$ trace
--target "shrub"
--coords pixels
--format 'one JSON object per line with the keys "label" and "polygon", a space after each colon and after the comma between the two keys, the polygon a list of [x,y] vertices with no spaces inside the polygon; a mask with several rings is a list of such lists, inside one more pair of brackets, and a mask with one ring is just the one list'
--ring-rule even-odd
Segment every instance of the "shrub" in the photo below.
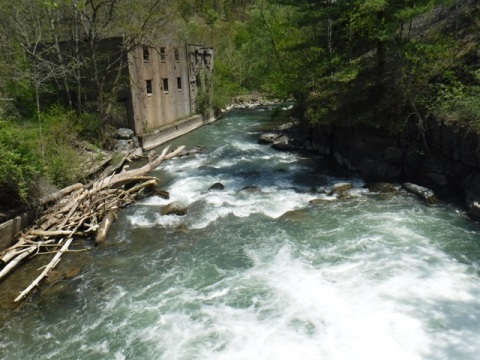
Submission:
{"label": "shrub", "polygon": [[445,121],[452,122],[460,122],[468,126],[473,130],[480,131],[480,86],[458,86],[454,87],[442,87],[442,88],[437,99],[436,106],[433,112],[439,118]]}
{"label": "shrub", "polygon": [[[79,170],[81,162],[78,147],[79,143],[77,139],[78,135],[77,131],[78,117],[73,111],[67,111],[58,107],[53,107],[42,115],[44,123],[43,135],[44,147],[43,159],[45,164],[44,168],[45,172],[44,175],[54,184],[60,187],[68,185],[75,181],[79,178],[80,174]],[[41,144],[39,144],[39,150],[41,150]]]}
{"label": "shrub", "polygon": [[19,197],[22,202],[26,202],[28,198],[30,186],[32,182],[39,174],[43,163],[36,152],[34,134],[31,129],[25,128],[25,129],[9,120],[0,120],[0,152],[3,156],[0,156],[0,184],[9,189]]}

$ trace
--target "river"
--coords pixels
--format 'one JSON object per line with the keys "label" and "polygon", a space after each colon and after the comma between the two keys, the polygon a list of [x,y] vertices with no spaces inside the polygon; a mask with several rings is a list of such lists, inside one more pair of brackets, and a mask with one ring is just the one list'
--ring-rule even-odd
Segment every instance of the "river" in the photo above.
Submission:
{"label": "river", "polygon": [[[0,359],[163,359],[167,360],[334,359],[478,359],[480,352],[480,226],[469,219],[461,209],[448,204],[428,207],[412,195],[401,191],[391,194],[372,193],[362,188],[363,180],[339,169],[327,159],[277,151],[257,143],[258,134],[270,122],[269,111],[236,111],[221,120],[178,139],[172,143],[205,147],[201,154],[170,160],[153,173],[164,181],[161,186],[170,192],[170,201],[154,196],[121,211],[105,245],[85,252],[67,254],[59,267],[79,266],[82,270],[78,277],[47,286],[38,291],[17,311],[4,311],[1,317]],[[179,201],[188,205],[187,216],[160,216],[160,208],[171,201]],[[333,184],[346,181],[355,184],[349,196],[341,199],[326,194]],[[224,191],[206,191],[216,181],[225,185]],[[317,207],[308,204],[313,198],[324,199]]]}

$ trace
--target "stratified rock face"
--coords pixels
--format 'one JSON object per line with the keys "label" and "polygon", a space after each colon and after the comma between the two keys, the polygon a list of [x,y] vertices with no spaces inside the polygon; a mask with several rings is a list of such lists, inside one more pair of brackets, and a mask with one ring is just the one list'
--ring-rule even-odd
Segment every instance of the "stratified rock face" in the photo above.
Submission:
{"label": "stratified rock face", "polygon": [[168,204],[161,208],[161,212],[160,210],[161,215],[172,215],[183,216],[187,214],[187,207],[181,203],[179,202],[173,202],[169,204]]}
{"label": "stratified rock face", "polygon": [[428,204],[434,204],[438,203],[438,199],[435,195],[433,191],[427,188],[411,183],[406,183],[402,184],[402,186],[407,191],[412,193],[421,198]]}
{"label": "stratified rock face", "polygon": [[476,173],[468,177],[466,181],[466,207],[468,212],[470,216],[476,219],[480,219],[480,173]]}
{"label": "stratified rock face", "polygon": [[470,216],[480,220],[480,184],[480,164],[480,134],[457,124],[449,124],[430,117],[425,128],[420,134],[418,126],[415,122],[408,122],[402,132],[388,133],[384,129],[363,125],[342,126],[324,125],[313,125],[309,128],[303,128],[305,135],[305,148],[326,155],[330,155],[341,165],[353,171],[358,171],[368,182],[397,181],[413,181],[429,187],[453,190],[460,196],[465,196],[465,204]]}
{"label": "stratified rock face", "polygon": [[303,148],[303,144],[298,140],[294,137],[286,134],[279,136],[273,143],[271,147],[277,150],[286,151],[290,151],[299,150]]}
{"label": "stratified rock face", "polygon": [[209,187],[208,191],[220,191],[224,190],[224,185],[222,183],[216,182],[218,183],[215,183]]}

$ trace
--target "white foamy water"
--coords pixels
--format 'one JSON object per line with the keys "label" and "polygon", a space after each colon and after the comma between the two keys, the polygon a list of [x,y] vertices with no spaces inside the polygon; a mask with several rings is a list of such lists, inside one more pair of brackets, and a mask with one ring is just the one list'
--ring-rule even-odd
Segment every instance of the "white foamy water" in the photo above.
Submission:
{"label": "white foamy water", "polygon": [[[446,205],[428,207],[406,193],[385,196],[362,190],[362,179],[350,178],[321,159],[277,152],[257,144],[252,134],[261,122],[256,112],[239,112],[184,139],[206,147],[205,153],[168,162],[155,173],[166,182],[161,186],[170,192],[169,201],[154,196],[123,211],[112,229],[106,246],[65,258],[65,266],[79,266],[83,270],[79,278],[43,288],[17,313],[6,314],[1,321],[0,357],[7,359],[74,359],[251,360],[301,360],[477,359],[480,352],[480,227],[466,218],[462,211]],[[171,201],[181,202],[189,208],[186,216],[161,216],[160,209]],[[334,183],[351,181],[355,187],[346,198],[326,194]],[[224,191],[206,191],[216,181],[225,185]],[[313,198],[326,200],[315,207],[308,204]],[[256,190],[242,191],[245,186],[257,186]],[[188,231],[176,231],[179,225],[185,225]]]}

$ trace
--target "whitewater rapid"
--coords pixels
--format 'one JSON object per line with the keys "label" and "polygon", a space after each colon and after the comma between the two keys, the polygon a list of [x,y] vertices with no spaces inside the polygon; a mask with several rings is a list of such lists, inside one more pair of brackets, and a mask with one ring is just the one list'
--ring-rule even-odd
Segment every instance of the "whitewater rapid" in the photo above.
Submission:
{"label": "whitewater rapid", "polygon": [[[400,191],[390,195],[371,193],[362,187],[365,181],[343,171],[321,157],[279,152],[255,142],[264,124],[269,121],[268,112],[239,111],[174,142],[204,146],[203,153],[169,161],[154,172],[164,181],[160,186],[171,194],[168,200],[153,196],[122,211],[110,234],[105,247],[71,256],[64,266],[80,266],[82,270],[79,278],[43,290],[19,312],[6,315],[2,320],[1,357],[7,359],[193,359],[224,360],[397,359],[477,359],[480,352],[480,226],[468,219],[462,210],[448,204],[429,207],[413,196]],[[189,209],[186,216],[161,216],[161,207],[173,201],[181,202]],[[354,187],[344,199],[327,193],[338,182],[351,182]],[[224,185],[224,191],[207,191],[216,181]],[[316,207],[308,202],[313,199],[323,199]]]}

